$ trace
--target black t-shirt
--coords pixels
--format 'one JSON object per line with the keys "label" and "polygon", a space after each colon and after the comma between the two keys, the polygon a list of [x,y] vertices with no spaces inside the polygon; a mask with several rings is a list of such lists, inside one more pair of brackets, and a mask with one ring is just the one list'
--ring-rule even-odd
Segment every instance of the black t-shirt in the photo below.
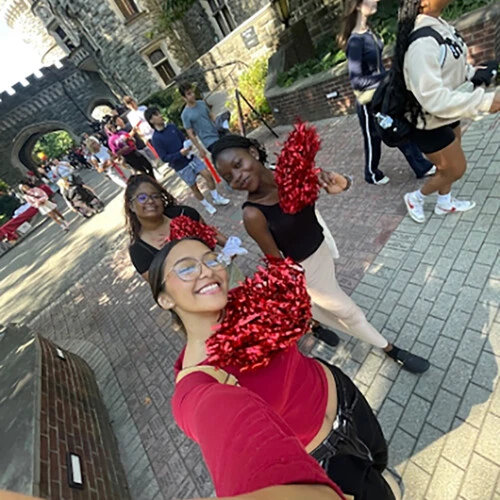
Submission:
{"label": "black t-shirt", "polygon": [[302,262],[315,252],[324,240],[323,230],[316,217],[314,205],[307,206],[299,212],[293,215],[284,213],[278,203],[274,205],[264,205],[252,202],[245,202],[242,207],[251,206],[258,208],[266,218],[268,227],[275,241],[278,248],[285,257],[290,257],[297,262]]}
{"label": "black t-shirt", "polygon": [[[148,271],[153,259],[159,250],[139,238],[129,246],[129,254],[132,262],[135,268],[141,275]],[[172,219],[181,215],[185,215],[196,221],[200,221],[201,217],[199,213],[192,207],[180,205],[176,206],[170,206],[165,209],[164,213],[168,218]]]}

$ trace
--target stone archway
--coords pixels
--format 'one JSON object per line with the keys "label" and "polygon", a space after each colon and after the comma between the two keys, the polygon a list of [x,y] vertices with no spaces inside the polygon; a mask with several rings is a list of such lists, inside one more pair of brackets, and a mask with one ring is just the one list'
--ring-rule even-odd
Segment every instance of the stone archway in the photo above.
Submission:
{"label": "stone archway", "polygon": [[78,135],[65,123],[57,121],[48,121],[37,123],[26,127],[17,134],[12,143],[10,160],[12,165],[20,170],[23,175],[28,169],[33,170],[37,167],[31,155],[34,147],[39,138],[46,134],[54,131],[63,130],[67,132],[75,141],[78,141]]}
{"label": "stone archway", "polygon": [[117,103],[113,101],[107,97],[96,97],[89,102],[87,106],[87,115],[92,117],[93,119],[93,112],[98,108],[102,106],[106,106],[112,109],[114,109]]}

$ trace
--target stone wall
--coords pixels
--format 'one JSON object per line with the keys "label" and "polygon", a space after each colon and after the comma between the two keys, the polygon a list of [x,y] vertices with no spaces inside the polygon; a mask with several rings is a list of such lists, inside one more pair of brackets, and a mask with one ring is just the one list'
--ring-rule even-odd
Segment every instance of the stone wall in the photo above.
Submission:
{"label": "stone wall", "polygon": [[[347,71],[347,64],[343,63],[327,71],[299,81],[287,89],[276,85],[277,73],[269,74],[266,91],[266,96],[271,107],[276,121],[281,124],[291,123],[299,116],[307,120],[318,120],[337,115],[349,113],[354,110],[355,100],[350,84]],[[496,3],[465,15],[454,23],[459,30],[469,46],[471,63],[476,64],[489,60],[500,58],[500,4]],[[383,59],[386,67],[390,66],[390,57]]]}
{"label": "stone wall", "polygon": [[[0,373],[0,398],[2,402],[2,426],[0,430],[2,449],[0,456],[0,489],[6,489],[51,500],[129,500],[130,496],[113,431],[92,370],[80,357],[57,348],[54,344],[24,328],[7,327],[0,330],[0,363],[3,368]],[[68,458],[70,453],[79,455],[83,484],[82,488],[76,488],[69,483]],[[61,352],[65,359],[58,357]]]}
{"label": "stone wall", "polygon": [[301,19],[305,19],[309,31],[314,44],[328,37],[333,37],[338,31],[339,21],[342,10],[342,4],[341,0],[290,0],[292,17],[291,22],[295,22]]}
{"label": "stone wall", "polygon": [[[211,90],[221,86],[227,89],[234,86],[234,80],[241,71],[245,70],[252,60],[261,57],[269,57],[277,47],[279,34],[283,29],[282,25],[277,18],[274,9],[269,4],[248,19],[209,51],[201,57],[181,74],[176,79],[180,81],[198,82],[204,90]],[[246,47],[243,35],[253,28],[256,36],[256,45],[250,48]],[[236,65],[226,65],[235,61]]]}
{"label": "stone wall", "polygon": [[70,62],[64,59],[62,69],[53,66],[42,69],[40,78],[34,75],[27,77],[28,85],[15,84],[13,88],[15,92],[12,96],[6,92],[0,93],[0,178],[12,185],[19,180],[26,167],[33,166],[29,157],[30,151],[25,151],[25,145],[37,135],[61,129],[68,131],[76,139],[79,134],[88,129],[88,123],[93,105],[103,102],[115,102],[116,98],[97,73],[79,70]]}

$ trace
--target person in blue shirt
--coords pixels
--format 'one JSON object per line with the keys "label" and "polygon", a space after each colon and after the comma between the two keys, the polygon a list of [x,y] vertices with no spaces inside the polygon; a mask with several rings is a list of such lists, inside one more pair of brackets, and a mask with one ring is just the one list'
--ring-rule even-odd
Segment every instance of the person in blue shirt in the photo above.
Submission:
{"label": "person in blue shirt", "polygon": [[[380,185],[387,184],[390,180],[379,168],[381,153],[381,139],[376,131],[374,117],[370,110],[370,102],[376,89],[387,73],[382,61],[383,43],[381,39],[368,28],[368,18],[377,12],[378,0],[351,0],[347,2],[340,34],[338,38],[339,46],[346,51],[350,81],[356,98],[356,109],[364,139],[365,157],[365,181],[371,184]],[[436,167],[423,156],[419,148],[411,142],[407,142],[398,146],[418,179],[436,173]]]}
{"label": "person in blue shirt", "polygon": [[165,123],[160,111],[157,107],[150,107],[145,112],[145,119],[154,130],[152,141],[153,146],[161,160],[167,163],[191,189],[194,195],[200,202],[209,214],[212,215],[216,212],[216,208],[204,198],[197,184],[197,179],[199,175],[205,180],[209,188],[213,201],[214,205],[226,205],[230,203],[230,200],[221,196],[217,191],[215,181],[203,162],[198,157],[193,154],[191,142],[187,140],[181,131],[172,123]]}

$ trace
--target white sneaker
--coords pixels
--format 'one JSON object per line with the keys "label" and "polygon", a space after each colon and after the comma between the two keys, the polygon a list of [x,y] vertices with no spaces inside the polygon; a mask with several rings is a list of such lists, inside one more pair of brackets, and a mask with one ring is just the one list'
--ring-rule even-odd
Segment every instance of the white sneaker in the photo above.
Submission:
{"label": "white sneaker", "polygon": [[449,214],[455,212],[465,212],[470,210],[476,206],[476,203],[473,201],[461,201],[451,197],[451,201],[449,205],[440,205],[438,202],[435,207],[434,212],[437,215],[444,215]]}
{"label": "white sneaker", "polygon": [[425,223],[424,207],[424,203],[417,198],[413,193],[405,193],[404,198],[405,204],[409,215],[415,222],[420,223]]}
{"label": "white sneaker", "polygon": [[383,178],[377,181],[374,181],[373,184],[378,185],[384,185],[388,183],[389,183],[390,179],[389,177],[385,176]]}
{"label": "white sneaker", "polygon": [[424,177],[433,176],[437,171],[437,169],[435,165],[433,166],[432,166],[430,170],[427,171],[424,175]]}
{"label": "white sneaker", "polygon": [[214,215],[217,211],[215,207],[208,202],[204,202],[206,203],[202,203],[205,209],[209,214],[210,215]]}
{"label": "white sneaker", "polygon": [[227,205],[230,203],[230,199],[225,198],[219,194],[217,192],[217,195],[212,197],[213,199],[213,203],[216,205],[226,206]]}

